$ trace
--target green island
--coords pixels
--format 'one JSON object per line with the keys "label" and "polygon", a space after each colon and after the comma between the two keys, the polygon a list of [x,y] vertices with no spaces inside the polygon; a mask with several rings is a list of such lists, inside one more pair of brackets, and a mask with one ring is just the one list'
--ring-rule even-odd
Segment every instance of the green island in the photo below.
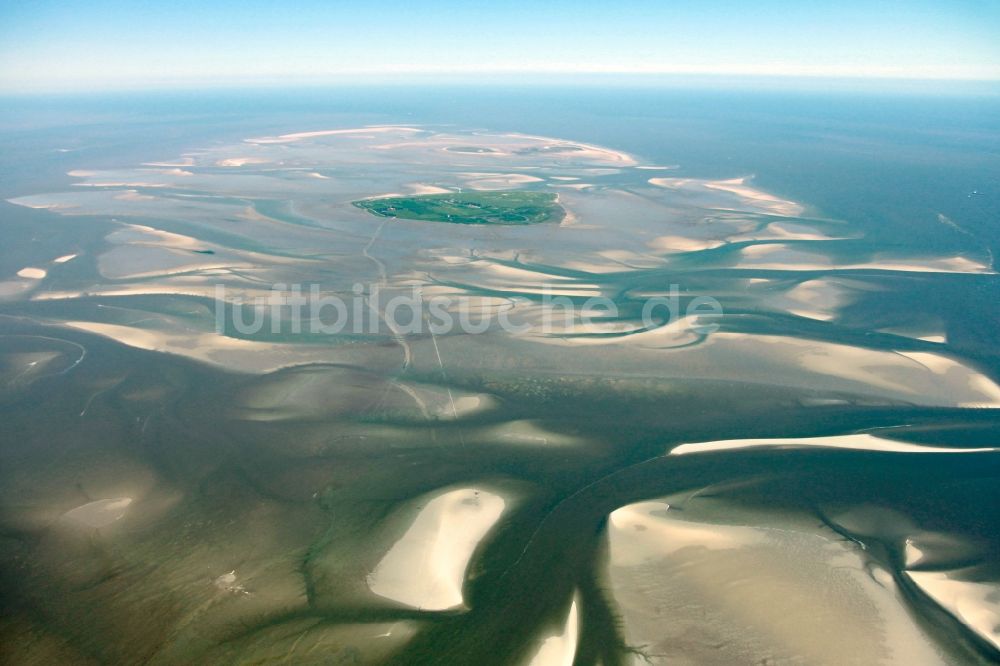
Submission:
{"label": "green island", "polygon": [[483,192],[434,194],[403,197],[389,197],[365,199],[353,202],[355,206],[381,217],[460,224],[525,225],[561,220],[565,215],[564,209],[557,203],[555,194],[529,191],[493,191]]}

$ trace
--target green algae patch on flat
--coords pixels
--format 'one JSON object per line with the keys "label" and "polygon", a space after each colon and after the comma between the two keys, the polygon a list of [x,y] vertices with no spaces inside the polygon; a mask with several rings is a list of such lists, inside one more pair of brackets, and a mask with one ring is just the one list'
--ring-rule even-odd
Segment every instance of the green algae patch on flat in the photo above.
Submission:
{"label": "green algae patch on flat", "polygon": [[555,194],[529,191],[493,191],[483,192],[434,194],[403,197],[386,197],[366,199],[353,202],[354,205],[380,217],[471,225],[525,225],[562,220],[565,215],[564,209],[559,205]]}

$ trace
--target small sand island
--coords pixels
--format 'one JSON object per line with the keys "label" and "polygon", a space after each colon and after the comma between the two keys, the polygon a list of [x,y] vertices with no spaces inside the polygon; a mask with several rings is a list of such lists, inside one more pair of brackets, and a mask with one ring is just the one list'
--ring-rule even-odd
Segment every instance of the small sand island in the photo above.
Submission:
{"label": "small sand island", "polygon": [[476,225],[526,225],[561,220],[565,215],[563,208],[556,202],[556,194],[527,191],[492,191],[488,192],[454,193],[366,199],[353,202],[354,205],[378,216],[414,220]]}

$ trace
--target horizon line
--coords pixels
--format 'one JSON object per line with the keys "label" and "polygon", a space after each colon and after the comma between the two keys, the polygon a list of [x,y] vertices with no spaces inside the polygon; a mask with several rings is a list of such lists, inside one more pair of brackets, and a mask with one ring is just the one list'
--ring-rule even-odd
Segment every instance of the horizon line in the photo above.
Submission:
{"label": "horizon line", "polygon": [[23,81],[0,80],[0,96],[31,94],[85,93],[172,90],[200,90],[211,89],[319,87],[345,85],[364,86],[425,84],[429,82],[480,86],[517,83],[553,84],[582,82],[608,84],[611,77],[625,77],[620,83],[656,82],[669,83],[715,83],[728,81],[742,83],[816,83],[865,84],[890,83],[900,85],[940,84],[960,86],[1000,84],[1000,71],[990,75],[945,75],[921,72],[911,74],[896,72],[848,73],[829,71],[798,72],[794,71],[697,70],[664,69],[660,70],[566,69],[491,69],[487,70],[380,69],[320,74],[179,77],[140,79],[59,81],[25,85]]}

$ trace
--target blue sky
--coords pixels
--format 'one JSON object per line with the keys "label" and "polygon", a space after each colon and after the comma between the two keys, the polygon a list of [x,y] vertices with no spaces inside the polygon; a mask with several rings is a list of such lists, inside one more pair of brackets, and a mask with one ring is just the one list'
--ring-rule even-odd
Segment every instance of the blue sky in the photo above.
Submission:
{"label": "blue sky", "polygon": [[0,0],[0,90],[73,89],[392,79],[462,75],[475,78],[527,73],[537,75],[621,72],[785,76],[839,76],[966,79],[1000,79],[1000,0],[795,2],[788,0],[669,2],[503,2],[297,2],[229,1],[119,2],[96,0],[73,2]]}

